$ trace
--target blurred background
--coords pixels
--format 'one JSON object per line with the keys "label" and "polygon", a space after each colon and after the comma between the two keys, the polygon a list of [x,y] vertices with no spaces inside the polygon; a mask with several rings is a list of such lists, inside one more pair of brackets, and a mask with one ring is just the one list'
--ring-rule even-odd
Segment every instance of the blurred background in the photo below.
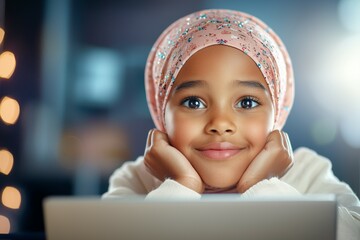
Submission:
{"label": "blurred background", "polygon": [[[230,0],[225,1],[197,0],[134,0],[130,1],[112,0],[35,0],[31,1],[11,0],[0,0],[0,26],[5,32],[0,49],[0,232],[40,232],[44,230],[42,207],[43,198],[52,195],[99,196],[107,190],[109,175],[125,161],[132,160],[143,153],[148,130],[154,127],[146,103],[143,80],[145,62],[152,45],[161,32],[172,22],[189,13],[206,8],[228,8],[247,12],[260,18],[278,33],[287,47],[293,61],[296,81],[296,94],[294,107],[285,127],[295,148],[306,146],[331,159],[334,172],[339,179],[348,183],[359,197],[360,191],[359,157],[360,152],[360,0],[295,0],[252,1]],[[11,72],[16,60],[15,72]]]}

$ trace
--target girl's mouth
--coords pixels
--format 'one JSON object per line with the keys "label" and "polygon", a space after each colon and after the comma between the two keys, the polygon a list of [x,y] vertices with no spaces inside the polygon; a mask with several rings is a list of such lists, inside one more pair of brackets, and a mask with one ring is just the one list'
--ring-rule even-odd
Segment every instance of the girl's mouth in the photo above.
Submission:
{"label": "girl's mouth", "polygon": [[197,149],[200,153],[201,154],[208,158],[216,160],[224,160],[229,158],[235,155],[241,151],[242,149],[228,142],[216,142],[218,143],[213,143],[206,145],[203,147]]}

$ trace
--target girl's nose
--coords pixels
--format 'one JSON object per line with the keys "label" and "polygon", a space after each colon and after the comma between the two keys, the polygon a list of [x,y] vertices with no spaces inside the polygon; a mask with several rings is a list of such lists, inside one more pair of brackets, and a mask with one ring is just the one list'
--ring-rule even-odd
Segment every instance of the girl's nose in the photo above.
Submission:
{"label": "girl's nose", "polygon": [[230,113],[224,113],[224,111],[214,111],[209,118],[209,120],[205,128],[206,133],[210,134],[214,134],[221,135],[227,134],[231,135],[235,133],[236,131],[235,117]]}

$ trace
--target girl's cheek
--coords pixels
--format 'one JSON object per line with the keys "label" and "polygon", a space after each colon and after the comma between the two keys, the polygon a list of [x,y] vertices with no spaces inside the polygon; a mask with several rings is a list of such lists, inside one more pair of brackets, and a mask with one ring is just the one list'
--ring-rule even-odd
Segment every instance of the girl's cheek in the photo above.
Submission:
{"label": "girl's cheek", "polygon": [[197,135],[198,135],[201,128],[196,118],[192,118],[182,113],[169,112],[169,116],[165,116],[166,122],[166,128],[169,139],[171,145],[178,149],[178,150],[183,151],[188,148],[191,144],[192,140],[196,139]]}
{"label": "girl's cheek", "polygon": [[261,148],[261,149],[265,146],[267,139],[268,136],[272,130],[273,126],[272,122],[266,121],[260,119],[258,120],[254,120],[249,122],[247,126],[247,134],[248,138],[256,148]]}
{"label": "girl's cheek", "polygon": [[191,139],[188,138],[192,138],[192,135],[196,133],[198,130],[200,126],[197,125],[195,121],[190,118],[183,117],[179,116],[175,116],[172,123],[173,127],[170,135],[173,135],[173,137],[181,141],[186,141]]}
{"label": "girl's cheek", "polygon": [[176,130],[176,124],[175,119],[174,117],[175,113],[174,109],[170,106],[169,105],[171,104],[168,104],[165,109],[165,127],[166,133],[167,133],[169,137],[173,135],[174,135],[174,131]]}

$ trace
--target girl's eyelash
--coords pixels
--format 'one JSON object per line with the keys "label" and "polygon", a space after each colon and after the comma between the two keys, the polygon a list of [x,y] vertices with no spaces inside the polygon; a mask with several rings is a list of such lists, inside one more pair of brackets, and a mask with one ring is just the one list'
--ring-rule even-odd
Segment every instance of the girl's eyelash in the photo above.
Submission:
{"label": "girl's eyelash", "polygon": [[258,98],[251,96],[245,96],[241,98],[237,101],[239,102],[243,100],[250,100],[254,101],[259,104],[260,104],[260,102]]}
{"label": "girl's eyelash", "polygon": [[188,100],[198,100],[202,102],[203,102],[199,96],[191,95],[192,96],[188,96],[182,99],[180,103],[181,104],[182,104]]}

